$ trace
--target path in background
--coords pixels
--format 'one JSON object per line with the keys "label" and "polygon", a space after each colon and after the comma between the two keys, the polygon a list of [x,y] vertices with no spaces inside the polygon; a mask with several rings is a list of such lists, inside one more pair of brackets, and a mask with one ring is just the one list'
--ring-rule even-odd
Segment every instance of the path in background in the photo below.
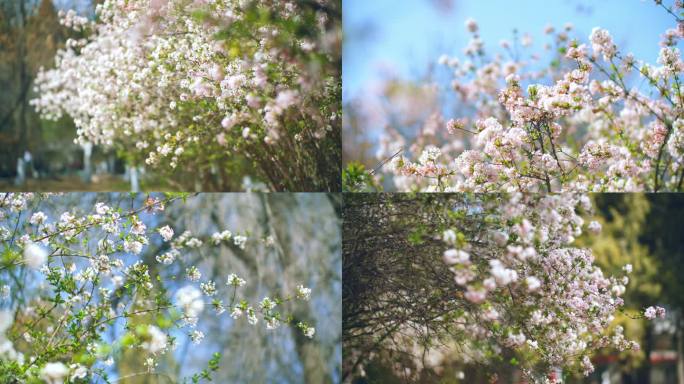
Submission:
{"label": "path in background", "polygon": [[[61,192],[80,191],[99,191],[126,192],[130,191],[130,183],[119,176],[96,176],[92,183],[84,183],[79,176],[68,176],[59,178],[47,179],[28,179],[24,185],[20,186],[16,186],[13,179],[0,179],[0,190],[5,191],[30,191],[34,192],[57,191]],[[142,183],[142,189],[148,191],[155,191],[162,190],[167,191],[175,189],[170,186],[159,183],[156,184]]]}

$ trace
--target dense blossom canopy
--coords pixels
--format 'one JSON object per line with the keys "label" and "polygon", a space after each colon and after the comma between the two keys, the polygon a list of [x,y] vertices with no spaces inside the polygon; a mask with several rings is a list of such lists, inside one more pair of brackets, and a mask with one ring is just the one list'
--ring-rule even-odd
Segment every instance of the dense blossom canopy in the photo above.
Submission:
{"label": "dense blossom canopy", "polygon": [[[544,69],[543,56],[527,53],[532,41],[528,34],[511,42],[501,41],[504,54],[488,54],[478,34],[478,24],[469,19],[465,25],[472,37],[463,60],[445,55],[438,62],[453,72],[452,88],[462,117],[454,118],[444,117],[439,106],[416,135],[403,135],[400,126],[389,128],[381,141],[379,160],[387,161],[383,169],[393,176],[395,187],[401,190],[501,192],[572,191],[677,191],[684,189],[684,100],[681,89],[681,78],[684,66],[678,45],[684,35],[684,22],[679,16],[683,4],[677,0],[673,7],[666,9],[675,17],[676,25],[663,33],[656,66],[642,61],[617,47],[608,31],[594,27],[587,42],[573,38],[573,26],[569,24],[560,30],[548,27],[546,32],[552,41],[545,45],[550,64]],[[428,84],[433,90],[442,89],[434,84]]]}
{"label": "dense blossom canopy", "polygon": [[73,119],[78,129],[77,142],[119,148],[134,162],[172,173],[183,166],[196,167],[193,178],[218,178],[231,170],[230,165],[241,160],[255,164],[257,177],[274,189],[334,190],[339,176],[339,97],[340,91],[339,60],[340,27],[338,2],[325,0],[313,2],[258,0],[107,0],[97,7],[97,20],[91,21],[70,11],[63,15],[62,23],[82,33],[83,37],[68,40],[65,48],[57,53],[56,68],[38,73],[36,88],[41,97],[31,101],[44,118],[57,119],[66,114]]}
{"label": "dense blossom canopy", "polygon": [[654,319],[666,315],[662,307],[643,308],[641,314],[625,310],[623,298],[633,266],[625,264],[622,275],[607,277],[595,263],[591,250],[577,246],[574,241],[586,230],[597,235],[601,230],[599,222],[584,220],[593,213],[590,200],[586,195],[474,195],[430,196],[412,201],[401,197],[350,197],[348,215],[370,226],[356,224],[344,229],[344,235],[354,239],[345,243],[345,274],[354,280],[345,291],[345,341],[348,352],[345,367],[348,377],[365,374],[364,367],[374,359],[389,357],[399,376],[418,378],[424,368],[436,369],[455,360],[459,364],[478,363],[495,371],[502,359],[511,359],[533,382],[544,382],[557,370],[587,375],[594,369],[590,357],[599,350],[639,350],[639,343],[625,338],[623,328],[613,324],[616,314],[624,311],[634,318]]}

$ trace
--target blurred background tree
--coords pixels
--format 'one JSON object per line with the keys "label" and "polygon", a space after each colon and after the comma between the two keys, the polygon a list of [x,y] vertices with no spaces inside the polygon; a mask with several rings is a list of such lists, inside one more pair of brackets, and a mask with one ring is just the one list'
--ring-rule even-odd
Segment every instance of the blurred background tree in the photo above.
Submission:
{"label": "blurred background tree", "polygon": [[647,194],[651,207],[641,238],[659,264],[657,275],[654,280],[663,286],[658,301],[668,305],[671,309],[672,314],[671,327],[667,330],[674,333],[675,345],[671,346],[673,354],[676,358],[676,376],[681,384],[684,380],[684,321],[682,321],[682,310],[684,306],[684,282],[682,278],[684,274],[684,240],[682,233],[681,221],[684,216],[684,197],[680,194]]}
{"label": "blurred background tree", "polygon": [[[263,243],[252,253],[247,253],[236,246],[224,247],[220,254],[198,260],[187,260],[188,264],[196,265],[212,278],[220,278],[232,273],[251,278],[246,287],[248,297],[260,298],[269,293],[279,293],[284,296],[295,289],[297,284],[303,284],[312,288],[312,298],[306,309],[302,304],[288,309],[294,311],[295,321],[304,320],[316,327],[316,336],[311,340],[290,329],[282,328],[275,332],[252,326],[243,321],[234,321],[227,316],[210,319],[206,324],[205,352],[201,353],[187,343],[181,346],[177,367],[179,373],[186,373],[205,365],[210,353],[219,352],[223,355],[220,371],[216,375],[217,382],[336,383],[340,381],[341,367],[341,307],[339,299],[342,290],[339,196],[320,194],[206,194],[197,199],[189,199],[186,204],[170,207],[166,217],[174,221],[179,231],[183,228],[199,233],[212,233],[219,228],[233,228],[237,231],[248,231],[253,238],[273,237],[275,246],[271,247]],[[185,265],[178,264],[179,271],[185,271]]]}
{"label": "blurred background tree", "polygon": [[[0,5],[0,87],[3,91],[0,95],[0,146],[3,150],[0,154],[0,176],[14,175],[16,168],[16,160],[23,155],[25,151],[40,152],[37,148],[70,145],[75,129],[71,123],[63,122],[54,125],[49,131],[56,132],[47,138],[51,142],[46,142],[42,132],[46,129],[28,102],[34,95],[32,88],[33,80],[40,66],[52,66],[56,51],[66,42],[67,30],[59,24],[58,11],[52,0],[1,0]],[[41,156],[33,161],[40,167],[48,160]]]}
{"label": "blurred background tree", "polygon": [[[341,359],[341,310],[340,299],[342,286],[341,263],[341,241],[339,209],[339,196],[320,194],[209,194],[193,200],[168,213],[177,217],[176,224],[198,233],[209,233],[218,228],[231,228],[248,231],[255,238],[274,237],[275,248],[264,244],[251,255],[233,246],[212,258],[207,258],[195,264],[213,277],[224,277],[230,273],[251,277],[246,295],[261,298],[269,292],[283,295],[294,290],[297,284],[303,284],[312,288],[312,297],[307,309],[300,305],[294,313],[295,321],[306,320],[316,327],[316,336],[312,339],[304,338],[301,333],[283,328],[275,332],[251,326],[242,320],[226,324],[227,317],[209,323],[206,341],[213,351],[222,352],[221,369],[217,375],[217,382],[336,383],[340,381]],[[207,357],[196,353],[187,353],[179,363],[181,371],[206,364]],[[208,214],[199,216],[195,212],[203,212]]]}
{"label": "blurred background tree", "polygon": [[[602,224],[601,236],[584,236],[579,239],[579,243],[592,249],[598,263],[607,275],[617,274],[624,265],[631,264],[633,268],[624,298],[627,304],[626,311],[616,319],[616,324],[624,326],[626,336],[638,341],[642,346],[642,351],[617,354],[608,350],[604,355],[593,357],[597,365],[603,365],[589,380],[593,382],[660,383],[681,383],[684,379],[684,356],[682,348],[682,333],[684,329],[681,310],[684,303],[681,277],[684,270],[684,241],[679,223],[684,215],[684,198],[676,194],[592,194],[596,210],[596,220]],[[649,324],[643,320],[631,319],[629,313],[637,312],[654,303],[667,307],[669,314],[665,321]]]}
{"label": "blurred background tree", "polygon": [[[619,275],[626,264],[631,264],[633,268],[624,298],[628,309],[634,312],[661,300],[662,286],[659,280],[660,264],[640,238],[643,232],[655,218],[650,217],[651,205],[645,194],[593,194],[593,198],[596,211],[596,219],[602,226],[601,236],[584,236],[577,242],[582,246],[591,248],[598,264],[606,275]],[[631,319],[626,313],[618,314],[615,324],[623,326],[627,337],[638,341],[643,349],[639,351],[628,351],[616,355],[614,351],[605,355],[595,357],[598,361],[613,364],[611,374],[619,376],[623,374],[630,375],[639,382],[646,382],[649,375],[647,360],[652,346],[650,330],[646,321]]]}

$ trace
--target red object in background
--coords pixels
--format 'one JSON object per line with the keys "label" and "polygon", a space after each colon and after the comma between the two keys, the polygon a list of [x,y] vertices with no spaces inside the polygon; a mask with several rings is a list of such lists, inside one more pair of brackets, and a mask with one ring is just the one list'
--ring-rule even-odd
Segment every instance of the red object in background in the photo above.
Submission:
{"label": "red object in background", "polygon": [[652,351],[650,354],[649,359],[652,364],[675,363],[678,356],[676,351],[672,350],[659,350],[657,351]]}

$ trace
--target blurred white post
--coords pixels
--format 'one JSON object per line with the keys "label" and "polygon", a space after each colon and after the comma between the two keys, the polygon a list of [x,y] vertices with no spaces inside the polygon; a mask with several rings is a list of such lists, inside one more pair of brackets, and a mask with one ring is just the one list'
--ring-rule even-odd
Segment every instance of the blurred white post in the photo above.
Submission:
{"label": "blurred white post", "polygon": [[93,146],[91,142],[87,142],[82,144],[84,155],[84,168],[82,178],[85,183],[91,183],[92,179],[92,168],[91,159]]}
{"label": "blurred white post", "polygon": [[114,154],[113,153],[109,153],[107,159],[107,172],[111,174],[115,174],[116,164],[116,159]]}
{"label": "blurred white post", "polygon": [[[684,334],[682,331],[681,327],[677,327],[676,335],[677,351],[677,374],[678,380],[677,378],[679,384],[684,384]],[[677,324],[682,321],[681,319],[677,319]],[[680,313],[682,312],[678,312],[677,318],[678,318]]]}
{"label": "blurred white post", "polygon": [[29,177],[36,178],[36,172],[33,164],[33,160],[32,155],[30,151],[26,150],[23,155],[25,174],[24,172],[25,177]]}
{"label": "blurred white post", "polygon": [[17,163],[17,176],[15,180],[15,185],[19,186],[24,184],[26,180],[25,168],[25,164],[23,158],[18,158]]}
{"label": "blurred white post", "polygon": [[130,174],[131,192],[132,192],[136,193],[140,191],[139,189],[138,170],[137,166],[132,166],[128,169],[130,170]]}

